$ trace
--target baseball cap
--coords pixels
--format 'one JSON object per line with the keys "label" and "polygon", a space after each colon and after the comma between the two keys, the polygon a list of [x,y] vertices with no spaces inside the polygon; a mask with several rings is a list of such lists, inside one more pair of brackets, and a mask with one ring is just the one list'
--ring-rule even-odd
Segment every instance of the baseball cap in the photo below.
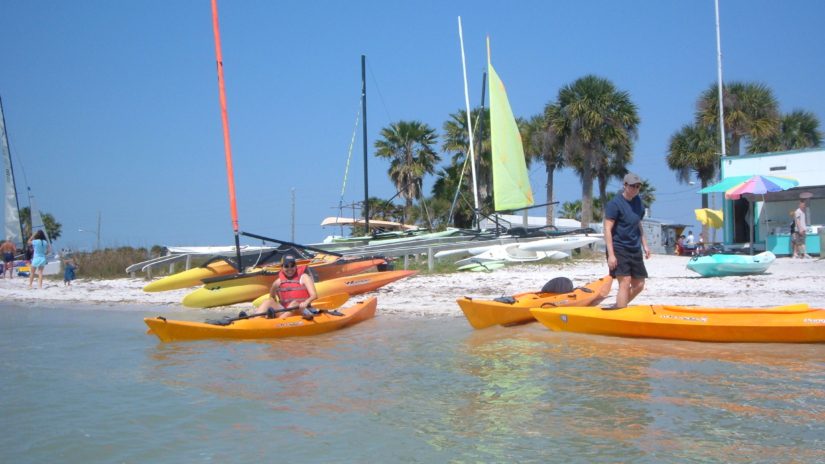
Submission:
{"label": "baseball cap", "polygon": [[623,182],[628,185],[639,184],[642,182],[640,178],[637,174],[631,173],[629,173],[624,176]]}
{"label": "baseball cap", "polygon": [[296,262],[296,258],[292,255],[285,255],[282,259],[281,263],[282,265],[291,264],[295,264]]}

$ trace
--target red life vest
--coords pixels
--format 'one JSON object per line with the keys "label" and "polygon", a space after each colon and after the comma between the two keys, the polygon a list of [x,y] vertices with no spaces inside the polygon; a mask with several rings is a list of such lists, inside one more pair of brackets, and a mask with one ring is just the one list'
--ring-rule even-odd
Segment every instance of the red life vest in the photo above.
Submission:
{"label": "red life vest", "polygon": [[306,271],[306,266],[298,266],[292,279],[288,278],[282,269],[278,276],[279,281],[278,294],[278,298],[281,305],[285,308],[289,307],[293,301],[301,302],[309,298],[310,295],[307,289],[300,280],[303,275]]}

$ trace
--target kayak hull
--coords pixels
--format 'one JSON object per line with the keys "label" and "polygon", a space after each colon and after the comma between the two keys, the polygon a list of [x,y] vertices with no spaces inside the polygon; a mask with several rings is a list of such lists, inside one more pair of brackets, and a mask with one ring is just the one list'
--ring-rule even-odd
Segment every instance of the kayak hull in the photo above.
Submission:
{"label": "kayak hull", "polygon": [[825,342],[825,310],[810,308],[804,304],[767,308],[713,308],[666,306],[633,306],[616,310],[607,310],[595,307],[535,308],[531,310],[536,319],[551,330],[615,336],[655,338],[711,342],[752,342],[815,343]]}
{"label": "kayak hull", "polygon": [[[278,275],[262,273],[258,275],[211,283],[186,295],[182,300],[182,304],[187,307],[202,308],[231,305],[255,300],[255,306],[259,305],[268,295],[271,285]],[[315,284],[317,296],[322,297],[337,293],[346,293],[354,295],[371,291],[396,280],[412,275],[415,271],[384,271],[345,276],[319,282]]]}
{"label": "kayak hull", "polygon": [[750,275],[764,273],[776,259],[775,255],[769,251],[754,256],[717,254],[692,258],[687,264],[687,268],[699,274],[703,277],[712,277]]}
{"label": "kayak hull", "polygon": [[292,316],[282,319],[270,319],[259,317],[238,321],[226,326],[197,322],[168,320],[161,318],[145,318],[144,320],[152,334],[156,335],[162,342],[187,341],[209,339],[266,339],[316,335],[340,329],[374,317],[377,306],[377,298],[373,297],[357,303],[345,309],[338,309],[344,316],[336,316],[323,312],[309,321],[299,316]]}
{"label": "kayak hull", "polygon": [[568,306],[572,305],[581,306],[596,305],[609,295],[613,278],[606,276],[568,293],[559,294],[536,292],[530,292],[513,295],[514,302],[510,303],[491,300],[478,300],[467,297],[459,298],[457,301],[470,325],[476,329],[481,329],[496,325],[513,325],[536,321],[530,308],[546,306]]}

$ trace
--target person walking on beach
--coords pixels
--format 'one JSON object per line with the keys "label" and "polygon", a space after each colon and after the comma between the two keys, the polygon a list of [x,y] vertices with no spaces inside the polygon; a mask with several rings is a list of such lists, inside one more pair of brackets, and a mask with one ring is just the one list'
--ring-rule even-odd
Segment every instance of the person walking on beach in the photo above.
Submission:
{"label": "person walking on beach", "polygon": [[800,199],[798,207],[794,213],[794,225],[795,231],[792,235],[792,239],[795,245],[795,256],[802,258],[811,258],[811,256],[806,253],[806,240],[807,226],[805,209],[806,207],[805,199]]}
{"label": "person walking on beach", "polygon": [[293,255],[286,255],[282,260],[280,273],[271,286],[270,295],[252,314],[259,314],[267,312],[270,308],[276,310],[288,308],[293,310],[280,313],[278,317],[283,318],[293,315],[302,315],[306,318],[312,319],[312,313],[309,309],[311,302],[318,298],[313,278],[306,266],[297,266],[296,259]]}
{"label": "person walking on beach", "polygon": [[4,266],[4,270],[3,277],[7,273],[9,278],[13,278],[14,268],[14,260],[16,251],[16,247],[11,239],[7,239],[0,246],[0,253],[2,253],[3,260]]}
{"label": "person walking on beach", "polygon": [[33,252],[30,269],[29,278],[29,288],[32,288],[35,271],[38,275],[38,287],[42,289],[43,272],[47,261],[46,257],[50,252],[51,248],[42,229],[38,231],[28,240],[28,244],[32,247]]}
{"label": "person walking on beach", "polygon": [[72,258],[67,258],[64,262],[64,286],[71,286],[71,281],[75,279],[76,277],[77,266]]}
{"label": "person walking on beach", "polygon": [[648,276],[643,259],[650,259],[650,252],[642,226],[642,220],[644,216],[644,209],[639,194],[641,183],[639,176],[633,173],[629,173],[623,178],[624,187],[622,193],[614,197],[605,207],[604,222],[604,238],[606,247],[607,261],[611,276],[619,282],[619,287],[615,305],[611,309],[625,308],[644,288],[645,280]]}

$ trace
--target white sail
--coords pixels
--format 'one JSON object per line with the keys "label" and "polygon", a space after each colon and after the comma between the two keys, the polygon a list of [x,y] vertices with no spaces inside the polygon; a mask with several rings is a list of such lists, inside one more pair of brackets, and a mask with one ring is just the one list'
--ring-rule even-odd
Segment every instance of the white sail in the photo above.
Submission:
{"label": "white sail", "polygon": [[5,180],[4,211],[4,235],[1,239],[11,239],[17,246],[22,247],[22,243],[21,228],[19,216],[19,208],[9,145],[6,129],[5,121],[2,104],[2,100],[0,100],[0,144],[4,165]]}

